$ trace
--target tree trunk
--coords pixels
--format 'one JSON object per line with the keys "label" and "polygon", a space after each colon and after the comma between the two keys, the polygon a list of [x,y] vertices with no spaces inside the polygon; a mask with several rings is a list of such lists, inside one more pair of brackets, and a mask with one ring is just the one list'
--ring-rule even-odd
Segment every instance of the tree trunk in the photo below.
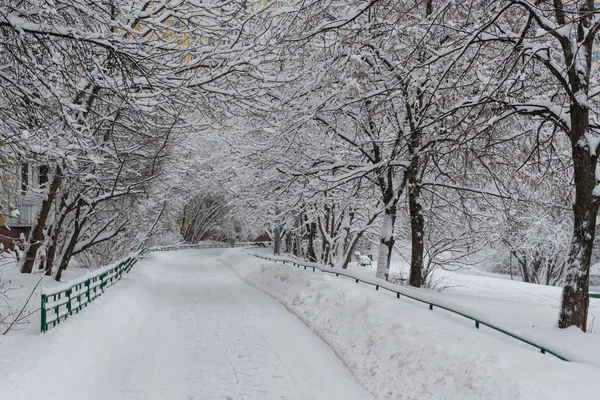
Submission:
{"label": "tree trunk", "polygon": [[327,238],[327,232],[329,224],[330,216],[330,209],[326,204],[325,209],[325,220],[324,224],[320,224],[319,227],[321,231],[322,239],[321,263],[328,265],[330,261],[330,251],[331,251],[329,242]]}
{"label": "tree trunk", "polygon": [[[411,124],[411,129],[409,145],[409,153],[411,157],[410,165],[407,171],[409,209],[411,226],[411,263],[409,279],[409,285],[418,288],[422,286],[424,278],[423,274],[424,268],[423,262],[424,254],[424,227],[425,223],[420,200],[421,187],[420,172],[423,169],[421,157],[421,132]],[[406,101],[407,107],[411,107],[408,101]],[[410,112],[409,116],[413,115]]]}
{"label": "tree trunk", "polygon": [[281,251],[280,252],[281,240],[281,227],[277,226],[274,230],[274,255],[279,255]]}
{"label": "tree trunk", "polygon": [[46,260],[45,273],[46,276],[51,276],[53,267],[54,259],[56,252],[57,244],[56,244],[58,237],[59,231],[58,226],[53,233],[52,231],[51,238],[51,242],[50,242]]}
{"label": "tree trunk", "polygon": [[363,232],[359,232],[351,243],[345,255],[345,257],[344,261],[342,265],[342,269],[347,269],[348,266],[352,259],[355,250],[359,240],[362,236],[364,232],[363,230]]}
{"label": "tree trunk", "polygon": [[534,252],[533,258],[531,262],[531,282],[535,284],[539,284],[539,273],[543,261],[541,256],[538,251]]}
{"label": "tree trunk", "polygon": [[180,229],[180,233],[184,240],[184,243],[188,243],[187,238],[187,234],[189,227],[187,221],[188,204],[185,204],[183,210],[183,216],[181,225]]}
{"label": "tree trunk", "polygon": [[41,206],[41,210],[36,222],[36,224],[29,236],[29,241],[30,245],[25,258],[21,273],[32,273],[36,261],[37,253],[44,240],[44,229],[55,198],[62,181],[62,174],[59,166],[57,165],[53,179],[46,197],[43,201]]}
{"label": "tree trunk", "polygon": [[292,252],[293,236],[292,232],[288,229],[285,236],[285,250],[287,254],[291,254]]}
{"label": "tree trunk", "polygon": [[376,277],[387,281],[389,276],[389,269],[394,245],[395,241],[394,236],[394,228],[396,217],[396,205],[394,200],[392,200],[393,204],[386,207],[383,216],[383,220],[380,237],[380,241],[378,255],[378,261],[376,273]]}
{"label": "tree trunk", "polygon": [[79,200],[75,213],[73,231],[68,243],[65,251],[61,260],[55,279],[57,281],[61,280],[63,271],[66,269],[70,260],[74,249],[77,243],[81,229],[87,218],[85,216],[81,222],[80,219],[81,208],[83,204],[83,200]]}
{"label": "tree trunk", "polygon": [[[61,209],[60,216],[58,220],[54,225],[51,236],[51,241],[47,256],[46,265],[46,270],[45,275],[50,276],[52,275],[53,267],[55,259],[59,236],[62,230],[62,226],[67,216],[73,209],[73,204],[67,206],[66,203],[67,194],[64,194],[61,203]],[[79,197],[77,195],[77,200]]]}
{"label": "tree trunk", "polygon": [[[407,121],[411,128],[408,148],[411,159],[410,165],[406,173],[408,182],[408,196],[411,227],[411,263],[409,279],[409,285],[414,287],[419,288],[424,284],[424,244],[425,224],[420,197],[421,191],[421,175],[425,169],[426,157],[422,152],[422,136],[423,132],[415,122],[416,115],[420,112],[417,105],[406,97],[404,102],[407,109]],[[426,16],[430,16],[433,12],[433,0],[426,0]],[[424,95],[422,89],[419,89],[418,100],[418,104],[424,104]],[[421,51],[419,55],[420,60],[426,60],[425,52]]]}
{"label": "tree trunk", "polygon": [[517,258],[517,262],[518,262],[521,269],[521,274],[523,282],[528,283],[530,283],[529,270],[528,265],[528,261],[526,255],[524,255],[518,256],[516,253],[515,256]]}
{"label": "tree trunk", "polygon": [[293,237],[292,235],[292,242],[293,240],[292,247],[292,254],[296,257],[300,256],[299,255],[299,246],[300,248],[299,241],[299,236],[297,233],[294,233]]}
{"label": "tree trunk", "polygon": [[[357,245],[359,241],[365,232],[365,230],[358,232],[350,243],[350,245],[346,253],[344,262],[342,266],[343,269],[347,269],[348,266],[351,261]],[[368,225],[369,225],[375,220],[374,216],[371,221],[370,220]]]}
{"label": "tree trunk", "polygon": [[411,228],[411,238],[412,242],[411,249],[411,263],[409,281],[409,285],[418,288],[423,285],[423,269],[424,247],[424,217],[422,213],[422,207],[420,203],[420,185],[417,181],[416,173],[409,171],[409,186],[408,191]]}
{"label": "tree trunk", "polygon": [[397,214],[397,206],[398,200],[404,190],[407,176],[405,171],[402,180],[397,190],[394,189],[394,171],[390,169],[386,173],[387,177],[380,177],[378,184],[381,191],[384,208],[382,226],[378,254],[378,260],[377,264],[376,277],[388,281],[391,258],[395,242],[394,233]]}
{"label": "tree trunk", "polygon": [[574,325],[586,332],[589,302],[589,277],[591,260],[599,202],[593,191],[596,185],[597,149],[590,149],[581,143],[589,127],[589,110],[571,106],[572,114],[571,118],[572,124],[571,140],[572,146],[572,155],[574,167],[575,198],[573,206],[574,224],[572,240],[566,266],[566,274],[559,318],[559,328],[565,328]]}
{"label": "tree trunk", "polygon": [[317,231],[317,227],[315,222],[305,224],[307,225],[308,238],[307,251],[307,257],[310,262],[316,262],[317,258],[314,244]]}

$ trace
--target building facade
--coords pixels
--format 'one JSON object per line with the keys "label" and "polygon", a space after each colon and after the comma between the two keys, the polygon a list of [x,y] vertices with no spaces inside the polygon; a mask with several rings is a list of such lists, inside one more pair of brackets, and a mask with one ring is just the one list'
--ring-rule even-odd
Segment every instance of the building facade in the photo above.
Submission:
{"label": "building facade", "polygon": [[5,250],[15,248],[15,244],[22,243],[29,233],[34,222],[39,212],[45,187],[48,183],[49,169],[47,165],[37,165],[30,163],[20,163],[16,162],[9,165],[4,165],[0,185],[1,198],[0,203],[0,245]]}

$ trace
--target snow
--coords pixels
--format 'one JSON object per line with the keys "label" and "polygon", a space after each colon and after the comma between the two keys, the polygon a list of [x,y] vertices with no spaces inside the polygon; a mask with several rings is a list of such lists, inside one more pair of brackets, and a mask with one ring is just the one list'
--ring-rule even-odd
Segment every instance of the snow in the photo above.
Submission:
{"label": "snow", "polygon": [[[586,363],[600,367],[600,342],[593,325],[587,335],[576,329],[568,330],[561,330],[556,327],[556,318],[558,314],[561,292],[560,288],[529,284],[490,277],[485,277],[440,270],[436,271],[435,278],[441,286],[448,289],[441,294],[431,290],[417,289],[389,283],[374,277],[375,269],[359,267],[353,262],[347,270],[329,268],[317,263],[300,262],[304,265],[333,272],[346,277],[357,278],[366,283],[386,289],[393,295],[400,292],[400,295],[433,305],[437,312],[447,308],[468,317],[468,320],[451,313],[447,315],[472,326],[473,320],[502,329],[571,361]],[[393,259],[391,271],[392,275],[408,276],[408,265]],[[590,309],[590,319],[593,321],[600,305],[597,299],[592,299]],[[269,258],[290,262],[299,262],[292,257],[280,256],[276,257],[268,255]],[[513,340],[503,335],[503,339]]]}
{"label": "snow", "polygon": [[[91,279],[99,276],[111,269],[115,267],[118,263],[114,263],[103,267],[92,270],[83,270],[86,272],[84,274],[79,273],[77,278],[68,280],[61,284],[54,284],[49,288],[44,285],[42,285],[41,293],[48,295],[58,293],[66,290],[76,285]],[[106,281],[116,276],[116,272],[113,273],[105,277],[105,281]]]}
{"label": "snow", "polygon": [[593,398],[600,390],[600,383],[597,379],[600,369],[592,365],[565,362],[548,355],[544,355],[484,330],[478,330],[450,316],[430,311],[420,305],[400,300],[349,280],[316,271],[299,269],[258,259],[251,261],[228,251],[226,259],[244,280],[274,297],[299,317],[328,343],[368,390],[383,399],[561,399],[580,396]]}
{"label": "snow", "polygon": [[561,287],[555,287],[532,284],[493,277],[461,274],[454,272],[439,270],[437,276],[444,279],[444,283],[450,287],[442,293],[449,301],[467,306],[475,306],[483,313],[493,317],[494,322],[535,339],[551,343],[553,348],[558,348],[563,353],[568,353],[571,359],[584,360],[589,363],[600,366],[600,335],[598,335],[598,324],[593,322],[600,314],[600,299],[590,299],[589,320],[591,327],[586,334],[575,328],[566,330],[557,329],[557,323],[562,291]]}
{"label": "snow", "polygon": [[[438,268],[434,273],[434,279],[439,281],[440,285],[447,288],[438,294],[430,291],[417,291],[418,297],[445,305],[459,311],[508,330],[541,345],[554,350],[572,360],[600,366],[600,338],[597,319],[600,315],[600,299],[590,299],[589,318],[590,327],[586,335],[577,329],[562,330],[557,328],[557,323],[562,291],[560,287],[538,285],[511,280],[507,276],[482,272],[478,270],[465,268],[457,271],[446,271]],[[365,268],[351,264],[350,269],[345,272],[365,280],[376,282],[374,276],[377,262],[373,262],[373,269]],[[389,273],[409,277],[409,264],[398,255],[393,256]],[[600,272],[600,267],[592,267],[592,276],[597,276]],[[591,287],[589,291],[600,291],[598,287]]]}
{"label": "snow", "polygon": [[[430,312],[425,306],[341,277],[258,259],[241,249],[183,250],[172,252],[157,252],[146,256],[116,285],[78,314],[43,335],[26,329],[0,338],[0,385],[3,399],[17,400],[34,399],[106,399],[506,399],[561,399],[573,396],[593,397],[600,393],[599,369],[593,362],[564,362],[487,329],[475,329],[471,322],[439,311]],[[481,317],[509,323],[509,312],[521,307],[526,311],[514,315],[519,324],[523,314],[541,312],[547,302],[554,302],[557,288],[539,287],[496,277],[447,273],[447,278],[453,287],[441,293],[414,291],[433,300],[481,311]],[[540,338],[575,347],[572,356],[599,337],[572,330],[562,331],[541,325]],[[374,280],[374,269],[355,266],[350,272]],[[47,373],[49,369],[68,372],[68,381]],[[532,319],[545,322],[549,313],[543,311]],[[400,267],[397,259],[392,261],[392,272]],[[572,340],[583,342],[578,348]]]}
{"label": "snow", "polygon": [[[568,352],[572,357],[600,366],[600,339],[597,322],[586,335],[577,329],[563,330],[557,328],[557,323],[562,291],[561,287],[544,286],[517,281],[501,275],[483,273],[476,270],[447,271],[439,269],[434,272],[436,279],[440,279],[442,284],[448,287],[440,294],[448,302],[475,309],[498,325],[506,327],[538,341],[543,340],[551,343],[551,347],[559,348],[563,352]],[[590,325],[600,314],[600,299],[590,299],[589,319]],[[396,258],[392,263],[392,272],[401,273],[408,277],[408,265]],[[356,269],[365,274],[373,274],[372,270]]]}
{"label": "snow", "polygon": [[586,139],[589,150],[591,156],[595,156],[599,145],[600,145],[600,135],[594,134],[595,133],[586,132],[585,135],[585,139]]}
{"label": "snow", "polygon": [[[3,399],[17,400],[122,399],[334,399],[364,400],[373,398],[356,381],[348,369],[322,340],[283,307],[267,295],[245,284],[217,259],[222,250],[185,250],[174,253],[155,253],[138,263],[120,282],[82,312],[45,334],[26,334],[0,337],[0,385]],[[48,372],[49,368],[62,374],[62,378]]]}
{"label": "snow", "polygon": [[[10,305],[14,312],[18,312],[21,308],[25,307],[24,315],[31,314],[20,324],[13,329],[18,333],[31,334],[39,333],[40,328],[40,316],[39,309],[41,300],[40,295],[44,289],[50,292],[57,292],[78,282],[88,278],[83,278],[91,271],[89,269],[69,267],[63,274],[63,282],[56,282],[53,277],[44,275],[40,273],[28,274],[22,274],[18,266],[13,258],[5,254],[0,257],[0,281],[4,281],[8,282],[6,286],[8,298],[6,299],[0,297],[2,301],[2,306],[0,306],[0,316],[8,314],[6,306]],[[0,330],[4,330],[7,326],[0,323]],[[26,305],[29,295],[33,292],[28,304]],[[35,291],[32,289],[39,283]],[[0,349],[0,359],[2,352]]]}

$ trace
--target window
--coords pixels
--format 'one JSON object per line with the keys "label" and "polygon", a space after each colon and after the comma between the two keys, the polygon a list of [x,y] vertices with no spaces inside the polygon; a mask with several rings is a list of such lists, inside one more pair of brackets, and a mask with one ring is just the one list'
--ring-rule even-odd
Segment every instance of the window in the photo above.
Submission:
{"label": "window", "polygon": [[48,181],[49,168],[47,165],[43,165],[39,167],[39,187],[43,189]]}
{"label": "window", "polygon": [[594,51],[592,54],[592,61],[598,62],[599,60],[600,62],[600,51]]}
{"label": "window", "polygon": [[26,194],[27,192],[28,185],[29,181],[29,164],[24,162],[21,166],[21,190],[22,194]]}

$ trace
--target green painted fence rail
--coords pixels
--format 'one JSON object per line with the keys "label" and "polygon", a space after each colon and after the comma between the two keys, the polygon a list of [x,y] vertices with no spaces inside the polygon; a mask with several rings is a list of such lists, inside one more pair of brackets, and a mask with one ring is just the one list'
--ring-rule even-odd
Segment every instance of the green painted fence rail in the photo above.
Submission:
{"label": "green painted fence rail", "polygon": [[[255,257],[274,262],[279,262],[285,264],[290,263],[291,265],[299,268],[304,266],[304,270],[310,269],[314,272],[318,270],[324,273],[332,274],[349,278],[353,280],[357,283],[362,283],[373,286],[378,290],[381,288],[396,294],[396,298],[406,297],[418,302],[428,305],[430,311],[436,308],[442,309],[451,313],[458,315],[474,322],[474,326],[478,329],[483,325],[495,331],[538,349],[543,354],[550,354],[563,361],[571,361],[557,351],[550,349],[546,346],[539,345],[532,341],[508,330],[481,319],[453,309],[447,306],[431,300],[426,300],[411,294],[407,294],[405,290],[401,291],[401,287],[385,282],[380,283],[367,281],[359,277],[336,270],[329,270],[325,267],[313,263],[287,258],[278,259],[261,255],[254,254]],[[591,295],[597,295],[600,299],[600,294],[594,294],[590,293],[590,297],[596,297]]]}
{"label": "green painted fence rail", "polygon": [[135,257],[129,257],[112,267],[105,267],[91,273],[65,285],[54,288],[43,290],[41,296],[41,332],[46,332],[49,328],[53,327],[72,314],[77,313],[91,302],[104,293],[107,288],[115,284],[124,274],[129,272],[139,258]]}
{"label": "green painted fence rail", "polygon": [[186,244],[154,247],[154,248],[143,249],[139,254],[142,255],[154,252],[165,251],[169,251],[191,249],[202,249],[225,248],[257,247],[265,247],[265,244],[260,242],[249,242],[229,243],[223,242],[225,243],[203,244]]}
{"label": "green painted fence rail", "polygon": [[259,246],[264,248],[264,244],[252,242],[244,243],[227,243],[180,245],[162,246],[140,250],[136,256],[128,257],[112,267],[104,267],[64,285],[48,289],[42,289],[41,298],[41,332],[45,332],[73,314],[77,313],[98,297],[104,293],[106,289],[113,285],[122,278],[123,274],[130,272],[132,267],[142,256],[153,252],[189,249],[201,249],[224,248]]}

